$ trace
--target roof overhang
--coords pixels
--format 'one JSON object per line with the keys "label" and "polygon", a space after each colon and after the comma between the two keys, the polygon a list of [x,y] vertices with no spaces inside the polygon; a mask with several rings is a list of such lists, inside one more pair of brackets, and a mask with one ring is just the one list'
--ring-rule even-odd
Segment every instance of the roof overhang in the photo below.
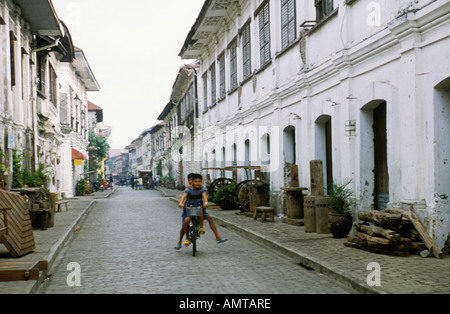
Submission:
{"label": "roof overhang", "polygon": [[61,39],[60,45],[65,51],[64,56],[61,60],[61,62],[72,62],[75,58],[75,48],[73,44],[72,38],[68,28],[64,22],[60,21],[61,24],[64,30],[64,35]]}
{"label": "roof overhang", "polygon": [[151,129],[150,133],[153,134],[157,132],[159,130],[165,126],[165,124],[166,123],[162,122],[158,124],[151,128]]}
{"label": "roof overhang", "polygon": [[83,50],[79,49],[80,48],[75,48],[75,58],[72,63],[74,67],[76,72],[80,77],[88,92],[89,91],[100,91],[100,87],[94,75],[84,54]]}
{"label": "roof overhang", "polygon": [[175,103],[171,101],[169,101],[169,102],[165,107],[161,113],[158,117],[157,120],[159,120],[163,121],[165,118],[169,113],[175,106]]}
{"label": "roof overhang", "polygon": [[91,112],[95,112],[97,119],[97,123],[99,123],[103,122],[103,109],[95,104],[88,100],[88,111]]}
{"label": "roof overhang", "polygon": [[179,54],[182,59],[199,59],[205,50],[213,35],[222,29],[222,20],[227,18],[228,14],[227,10],[232,5],[239,0],[206,0],[196,21],[192,27]]}
{"label": "roof overhang", "polygon": [[77,150],[73,148],[72,149],[72,160],[87,160],[87,159],[84,154]]}
{"label": "roof overhang", "polygon": [[171,101],[177,104],[184,95],[186,91],[185,89],[187,84],[193,80],[193,76],[196,70],[200,69],[200,64],[197,60],[196,62],[182,66],[172,87],[171,97]]}
{"label": "roof overhang", "polygon": [[13,0],[13,2],[19,6],[21,10],[23,18],[29,23],[31,32],[36,35],[47,36],[57,36],[64,37],[64,31],[62,26],[51,1],[52,0]]}
{"label": "roof overhang", "polygon": [[75,47],[74,47],[71,35],[66,25],[60,20],[62,26],[64,30],[64,33],[63,37],[45,36],[37,35],[36,40],[36,46],[34,51],[39,51],[44,50],[48,52],[51,51],[56,51],[62,55],[61,62],[65,62],[72,63],[75,57]]}

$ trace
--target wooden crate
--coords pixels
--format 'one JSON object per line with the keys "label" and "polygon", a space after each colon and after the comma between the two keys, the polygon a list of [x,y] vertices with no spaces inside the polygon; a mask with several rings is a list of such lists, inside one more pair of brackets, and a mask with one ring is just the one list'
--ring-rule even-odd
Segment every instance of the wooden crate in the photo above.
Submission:
{"label": "wooden crate", "polygon": [[[1,190],[0,191],[0,208],[12,208],[7,212],[8,228],[8,233],[0,236],[0,240],[6,247],[13,257],[19,257],[31,252],[35,249],[35,241],[29,213],[29,204],[22,196]],[[3,218],[0,218],[0,229],[5,226]]]}

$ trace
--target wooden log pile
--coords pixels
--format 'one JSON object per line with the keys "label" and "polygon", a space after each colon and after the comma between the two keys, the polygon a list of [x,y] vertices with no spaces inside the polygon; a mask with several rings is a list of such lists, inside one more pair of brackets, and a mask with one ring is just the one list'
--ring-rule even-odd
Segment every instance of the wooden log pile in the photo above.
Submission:
{"label": "wooden log pile", "polygon": [[427,249],[435,255],[435,257],[441,258],[442,254],[428,235],[411,208],[409,212],[399,209],[386,209],[381,211],[362,211],[358,213],[358,219],[363,222],[354,222],[355,234],[347,236],[347,242],[343,244],[348,247],[352,247],[376,253],[397,256],[407,256],[410,254],[416,254]]}

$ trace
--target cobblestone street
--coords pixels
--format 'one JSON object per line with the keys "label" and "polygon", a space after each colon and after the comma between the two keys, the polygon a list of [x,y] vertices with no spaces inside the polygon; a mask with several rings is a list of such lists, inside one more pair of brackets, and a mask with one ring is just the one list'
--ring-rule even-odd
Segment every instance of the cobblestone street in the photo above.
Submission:
{"label": "cobblestone street", "polygon": [[[40,288],[39,294],[53,294],[164,293],[208,294],[309,293],[357,293],[314,271],[308,270],[296,264],[290,259],[274,251],[225,228],[219,227],[219,234],[229,240],[222,244],[216,244],[215,238],[207,223],[205,223],[206,234],[199,240],[197,257],[193,257],[191,248],[183,248],[179,251],[173,250],[178,238],[181,222],[181,212],[175,203],[165,198],[157,191],[134,191],[129,188],[118,188],[115,194],[108,199],[98,201],[81,222],[79,231],[75,233],[62,251],[51,272],[49,278]],[[80,286],[69,286],[66,280],[73,270],[66,267],[72,262],[80,264]]]}

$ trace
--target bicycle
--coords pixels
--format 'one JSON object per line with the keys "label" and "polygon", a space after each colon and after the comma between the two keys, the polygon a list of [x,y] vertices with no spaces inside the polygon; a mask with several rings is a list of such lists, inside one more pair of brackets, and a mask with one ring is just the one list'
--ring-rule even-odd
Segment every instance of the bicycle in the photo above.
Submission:
{"label": "bicycle", "polygon": [[197,241],[200,237],[200,229],[199,218],[201,215],[203,207],[201,206],[186,206],[186,209],[187,217],[191,217],[189,224],[189,237],[192,245],[193,251],[193,256],[197,255],[196,254],[197,247],[196,246]]}

